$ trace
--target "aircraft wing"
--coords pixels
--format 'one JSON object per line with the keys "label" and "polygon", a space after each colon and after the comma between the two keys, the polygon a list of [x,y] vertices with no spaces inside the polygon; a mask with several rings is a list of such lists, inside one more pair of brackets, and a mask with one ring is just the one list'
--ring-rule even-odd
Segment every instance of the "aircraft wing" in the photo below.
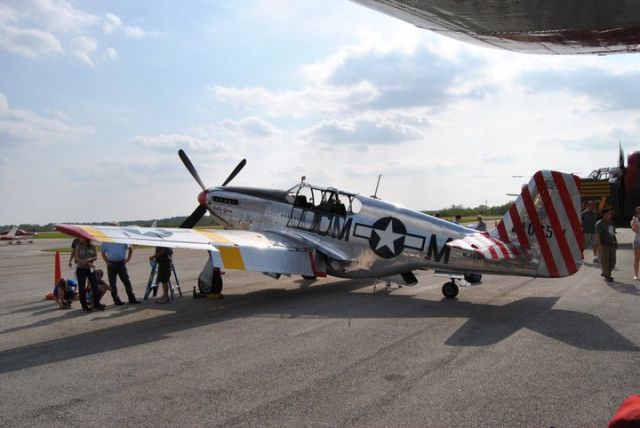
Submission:
{"label": "aircraft wing", "polygon": [[308,233],[302,230],[278,230],[276,231],[270,231],[270,232],[295,241],[299,242],[304,246],[309,247],[328,256],[332,259],[344,262],[351,262],[355,261],[342,251],[334,246],[329,242],[323,239],[316,234]]}
{"label": "aircraft wing", "polygon": [[496,260],[505,260],[519,258],[525,253],[518,246],[512,243],[503,242],[493,237],[488,233],[483,233],[480,232],[468,235],[463,238],[451,241],[446,244],[450,247],[473,252],[487,259]]}
{"label": "aircraft wing", "polygon": [[572,0],[523,0],[515,1],[493,0],[476,1],[442,0],[351,0],[363,5],[403,20],[419,27],[433,31],[439,34],[467,42],[521,52],[541,54],[597,54],[602,55],[615,53],[638,52],[640,43],[640,2],[627,0],[600,0],[596,1]]}
{"label": "aircraft wing", "polygon": [[220,268],[244,270],[275,274],[296,274],[308,276],[317,276],[322,275],[316,269],[313,249],[295,240],[273,233],[233,230],[163,228],[100,226],[57,224],[55,229],[69,235],[101,242],[112,242],[145,246],[193,249],[211,251],[215,266]]}

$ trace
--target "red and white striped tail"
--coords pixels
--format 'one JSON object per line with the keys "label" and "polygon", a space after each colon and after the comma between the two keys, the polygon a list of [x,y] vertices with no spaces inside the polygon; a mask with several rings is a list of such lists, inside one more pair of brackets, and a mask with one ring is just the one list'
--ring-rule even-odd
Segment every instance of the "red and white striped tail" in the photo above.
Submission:
{"label": "red and white striped tail", "polygon": [[580,180],[577,176],[553,171],[538,171],[523,189],[519,197],[495,228],[490,232],[491,236],[506,244],[514,244],[528,256],[539,257],[538,277],[561,277],[573,274],[580,268],[582,257],[583,243],[580,219]]}

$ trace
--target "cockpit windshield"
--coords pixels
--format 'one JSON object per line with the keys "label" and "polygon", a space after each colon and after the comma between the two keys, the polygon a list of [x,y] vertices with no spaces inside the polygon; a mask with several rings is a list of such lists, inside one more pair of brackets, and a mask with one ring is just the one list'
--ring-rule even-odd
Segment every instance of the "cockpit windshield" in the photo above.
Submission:
{"label": "cockpit windshield", "polygon": [[288,191],[287,200],[296,207],[309,210],[319,211],[342,216],[359,212],[362,207],[361,203],[353,194],[340,191],[334,188],[324,188],[310,185],[305,182],[295,186]]}

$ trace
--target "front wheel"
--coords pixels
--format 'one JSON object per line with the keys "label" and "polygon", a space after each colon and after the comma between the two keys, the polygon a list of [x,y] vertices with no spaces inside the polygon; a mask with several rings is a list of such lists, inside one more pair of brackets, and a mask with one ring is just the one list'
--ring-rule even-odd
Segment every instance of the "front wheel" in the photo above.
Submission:
{"label": "front wheel", "polygon": [[442,288],[442,292],[445,297],[448,298],[454,298],[458,295],[459,289],[457,285],[452,281],[445,283]]}

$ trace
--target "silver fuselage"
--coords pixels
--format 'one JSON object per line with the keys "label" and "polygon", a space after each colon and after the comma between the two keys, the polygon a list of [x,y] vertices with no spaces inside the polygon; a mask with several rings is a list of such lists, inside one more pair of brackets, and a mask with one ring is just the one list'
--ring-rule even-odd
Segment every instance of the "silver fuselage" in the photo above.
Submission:
{"label": "silver fuselage", "polygon": [[288,191],[271,190],[235,187],[221,187],[208,189],[206,203],[211,212],[225,222],[227,228],[273,232],[307,243],[325,256],[326,273],[333,276],[349,278],[364,278],[383,277],[408,272],[419,269],[431,269],[454,273],[481,272],[529,276],[534,276],[539,262],[535,257],[524,258],[516,260],[489,260],[473,252],[449,247],[446,243],[478,232],[442,219],[376,199],[335,189],[309,186],[320,193],[335,192],[348,205],[339,213],[323,210],[316,204],[295,204],[296,194],[301,191],[301,186],[297,186]]}

